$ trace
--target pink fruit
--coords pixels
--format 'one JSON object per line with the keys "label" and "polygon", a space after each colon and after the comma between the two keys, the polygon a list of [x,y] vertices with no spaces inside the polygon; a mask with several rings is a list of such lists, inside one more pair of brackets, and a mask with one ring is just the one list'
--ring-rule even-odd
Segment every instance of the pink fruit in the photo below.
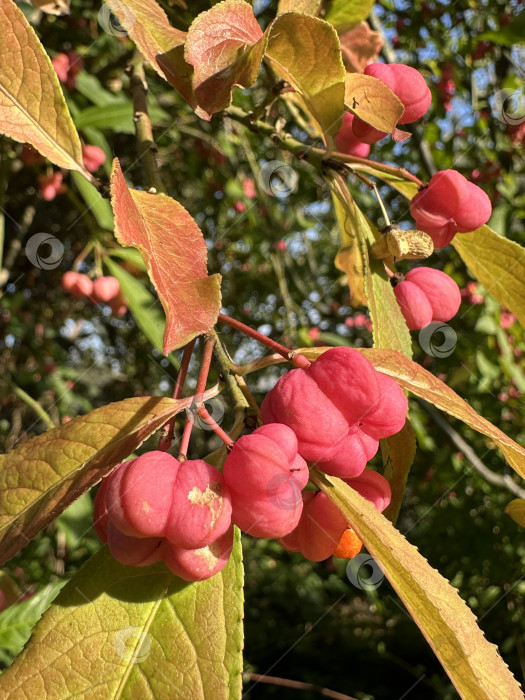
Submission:
{"label": "pink fruit", "polygon": [[440,321],[444,322],[450,320],[458,312],[461,302],[461,293],[457,284],[451,277],[439,270],[426,267],[417,267],[409,271],[405,276],[405,280],[416,285],[425,295],[432,309],[432,321]]}
{"label": "pink fruit", "polygon": [[[363,73],[380,80],[388,86],[402,102],[405,108],[403,113],[398,123],[403,124],[414,122],[425,114],[431,103],[432,95],[422,75],[415,69],[407,65],[394,63],[388,64],[378,62],[367,65]],[[356,116],[352,126],[354,137],[366,143],[374,143],[388,134],[371,127]]]}
{"label": "pink fruit", "polygon": [[304,460],[297,453],[297,439],[294,433],[289,427],[279,424],[267,424],[255,430],[252,434],[243,436],[237,440],[224,465],[224,480],[231,493],[232,513],[232,521],[248,534],[257,537],[281,537],[293,530],[300,518],[302,507],[301,491],[308,481],[309,475],[308,468]]}
{"label": "pink fruit", "polygon": [[371,362],[355,349],[339,347],[328,350],[306,369],[294,369],[285,374],[267,395],[261,406],[261,415],[264,422],[278,422],[289,426],[297,436],[299,454],[305,459],[317,463],[327,473],[346,478],[356,477],[364,470],[366,463],[377,451],[379,439],[398,432],[404,425],[408,402],[396,381],[377,372]]}
{"label": "pink fruit", "polygon": [[279,251],[284,252],[287,250],[287,245],[285,241],[281,239],[281,240],[274,242],[273,247],[274,249]]}
{"label": "pink fruit", "polygon": [[242,181],[242,187],[245,195],[250,199],[255,198],[256,194],[254,183],[253,179],[247,178]]}
{"label": "pink fruit", "polygon": [[187,460],[179,466],[173,491],[171,508],[163,534],[172,544],[185,549],[195,549],[207,546],[225,533],[231,525],[232,509],[229,490],[225,485],[222,474],[213,466],[201,460]]}
{"label": "pink fruit", "polygon": [[432,237],[435,247],[443,247],[449,244],[455,234],[475,230],[487,222],[490,217],[492,209],[491,203],[486,193],[477,186],[470,182],[458,172],[453,170],[443,170],[434,175],[427,186],[419,191],[410,203],[411,212],[418,228],[426,232]]}
{"label": "pink fruit", "polygon": [[87,275],[73,271],[68,271],[63,275],[62,282],[62,288],[67,292],[78,298],[82,298],[91,295],[93,288],[93,283]]}
{"label": "pink fruit", "polygon": [[82,148],[82,152],[83,162],[86,169],[91,172],[95,172],[100,166],[104,164],[106,160],[106,156],[103,150],[97,146],[93,145],[84,145]]}
{"label": "pink fruit", "polygon": [[93,284],[92,299],[98,303],[106,303],[116,298],[120,290],[120,286],[118,281],[115,277],[109,276],[104,276],[96,279]]}
{"label": "pink fruit", "polygon": [[164,537],[172,505],[175,484],[180,464],[172,455],[159,451],[151,451],[139,457],[126,461],[106,479],[109,483],[106,489],[105,501],[109,519],[123,534],[137,538]]}
{"label": "pink fruit", "polygon": [[107,529],[107,543],[113,557],[121,564],[135,566],[147,566],[161,560],[162,556],[163,542],[161,538],[143,538],[139,539],[125,535],[109,521]]}
{"label": "pink fruit", "polygon": [[162,553],[162,558],[170,570],[176,575],[189,582],[205,580],[222,570],[228,561],[233,545],[233,525],[225,533],[212,543],[202,548],[185,550],[166,543]]}
{"label": "pink fruit", "polygon": [[69,65],[69,59],[67,55],[63,53],[59,53],[51,61],[56,73],[58,78],[61,83],[65,83],[67,79],[68,75]]}
{"label": "pink fruit", "polygon": [[407,281],[403,281],[394,286],[394,294],[407,324],[408,330],[418,330],[424,328],[432,322],[432,307],[424,292],[414,283]]}
{"label": "pink fruit", "polygon": [[370,152],[370,145],[362,142],[355,136],[352,130],[352,126],[354,119],[354,115],[347,112],[343,116],[343,120],[342,125],[335,137],[335,141],[337,150],[343,153],[354,156],[366,158]]}
{"label": "pink fruit", "polygon": [[391,489],[388,481],[380,474],[372,470],[366,469],[360,476],[354,479],[349,479],[345,480],[347,484],[360,493],[367,500],[372,503],[378,512],[383,512],[390,503],[391,499]]}
{"label": "pink fruit", "polygon": [[49,175],[43,175],[38,177],[38,182],[39,188],[42,198],[46,201],[51,201],[55,198],[57,194],[62,194],[67,190],[67,186],[62,182],[63,178],[62,173],[57,170]]}

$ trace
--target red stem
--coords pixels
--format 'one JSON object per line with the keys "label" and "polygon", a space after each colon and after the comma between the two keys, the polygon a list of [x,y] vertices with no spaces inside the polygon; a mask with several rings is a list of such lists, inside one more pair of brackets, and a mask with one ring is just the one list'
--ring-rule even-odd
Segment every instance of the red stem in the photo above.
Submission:
{"label": "red stem", "polygon": [[422,187],[424,183],[417,177],[404,168],[381,163],[366,158],[345,154],[337,151],[331,153],[329,157],[347,162],[365,165],[370,167],[378,171],[389,173],[406,180],[409,180]]}
{"label": "red stem", "polygon": [[233,442],[231,438],[219,425],[213,418],[209,413],[204,404],[202,404],[198,410],[199,415],[212,429],[215,433],[225,444],[225,445],[231,449],[233,446]]}
{"label": "red stem", "polygon": [[[211,336],[206,336],[204,342],[203,355],[195,392],[194,399],[197,404],[202,403],[202,396],[204,393],[212,359],[213,348],[216,340]],[[178,458],[180,462],[188,458],[186,457],[194,421],[193,415],[189,415],[186,419],[180,446]]]}
{"label": "red stem", "polygon": [[295,367],[304,368],[308,367],[311,363],[302,354],[297,354],[289,349],[237,320],[223,314],[219,313],[218,320],[254,339],[280,355],[292,363]]}
{"label": "red stem", "polygon": [[[182,396],[182,393],[186,378],[189,365],[195,344],[195,339],[185,346],[173,393],[173,399],[179,400]],[[173,440],[176,417],[174,416],[162,429],[159,441],[158,449],[162,451],[168,451]]]}

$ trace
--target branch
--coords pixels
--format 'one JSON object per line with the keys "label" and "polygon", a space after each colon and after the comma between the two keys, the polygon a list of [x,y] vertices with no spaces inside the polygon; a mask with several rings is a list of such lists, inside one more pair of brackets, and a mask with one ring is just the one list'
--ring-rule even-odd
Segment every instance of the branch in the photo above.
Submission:
{"label": "branch", "polygon": [[493,472],[485,465],[470,446],[447,422],[434,408],[424,401],[417,399],[418,403],[424,408],[438,426],[445,432],[460,451],[464,454],[476,471],[487,481],[492,484],[503,488],[520,498],[525,499],[525,490],[516,484],[510,475],[500,475]]}
{"label": "branch", "polygon": [[149,116],[147,102],[148,87],[145,76],[142,57],[137,54],[128,69],[130,77],[130,87],[133,101],[138,160],[144,159],[146,174],[147,185],[159,192],[165,192],[156,159],[157,147],[153,138],[151,122]]}
{"label": "branch", "polygon": [[33,410],[47,427],[51,429],[56,427],[51,418],[45,410],[39,403],[20,387],[14,385],[12,388],[14,394]]}
{"label": "branch", "polygon": [[331,698],[334,700],[358,700],[351,696],[319,686],[309,683],[253,673],[246,672],[242,674],[245,681],[254,681],[255,684],[264,683],[306,691],[314,691],[325,697]]}

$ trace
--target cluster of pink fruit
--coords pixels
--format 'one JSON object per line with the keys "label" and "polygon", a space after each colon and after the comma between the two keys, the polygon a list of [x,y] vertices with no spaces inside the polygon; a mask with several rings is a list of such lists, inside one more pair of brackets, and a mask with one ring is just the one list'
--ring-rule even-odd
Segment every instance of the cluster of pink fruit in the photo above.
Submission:
{"label": "cluster of pink fruit", "polygon": [[63,275],[62,282],[62,289],[76,298],[88,298],[93,304],[104,303],[108,303],[114,314],[120,316],[126,312],[127,308],[127,303],[121,291],[119,282],[114,276],[105,276],[99,277],[93,281],[88,275],[72,271],[68,271]]}
{"label": "cluster of pink fruit", "polygon": [[[456,234],[472,231],[485,224],[491,216],[492,206],[489,198],[483,190],[456,171],[450,169],[439,172],[433,176],[427,186],[421,188],[410,203],[411,213],[415,220],[417,228],[425,232],[432,238],[435,249],[447,246]],[[443,272],[426,267],[412,269],[406,276],[398,274],[392,279],[395,295],[410,330],[422,329],[432,322],[444,322],[450,320],[458,311],[461,301],[461,295],[457,284]],[[400,64],[373,63],[366,67],[364,73],[379,79],[390,87],[406,108],[398,124],[410,123],[422,117],[430,105],[431,93],[423,77],[416,69]],[[336,136],[336,146],[342,152],[359,157],[368,157],[370,145],[387,135],[377,130],[348,112],[344,116],[342,126]]]}
{"label": "cluster of pink fruit", "polygon": [[380,439],[398,432],[404,425],[408,402],[397,382],[380,373],[359,351],[348,348],[332,348],[307,367],[288,371],[266,396],[261,406],[261,415],[264,425],[237,440],[225,462],[222,474],[202,460],[179,461],[164,452],[151,452],[123,464],[102,482],[95,501],[94,524],[101,540],[107,542],[114,557],[122,563],[140,566],[163,560],[173,572],[188,581],[202,580],[215,574],[225,565],[233,544],[232,522],[249,535],[264,538],[278,538],[284,547],[317,562],[333,555],[353,557],[362,545],[340,513],[323,493],[305,489],[309,479],[309,464],[343,479],[381,511],[390,503],[390,489],[385,477],[364,467],[377,452]]}

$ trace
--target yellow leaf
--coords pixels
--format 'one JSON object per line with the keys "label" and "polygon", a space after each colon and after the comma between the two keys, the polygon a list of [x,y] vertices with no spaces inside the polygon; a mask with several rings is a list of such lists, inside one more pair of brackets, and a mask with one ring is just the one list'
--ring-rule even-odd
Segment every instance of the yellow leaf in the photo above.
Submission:
{"label": "yellow leaf", "polygon": [[347,73],[345,80],[345,104],[348,110],[365,122],[383,132],[394,134],[398,122],[404,111],[404,105],[389,87],[379,79],[364,74],[354,73]]}
{"label": "yellow leaf", "polygon": [[29,143],[43,155],[58,166],[79,172],[90,181],[97,182],[84,167],[80,140],[67,107],[54,69],[38,38],[22,12],[12,0],[3,0],[0,6],[0,120],[0,132],[16,141]]}
{"label": "yellow leaf", "polygon": [[507,505],[505,509],[505,513],[511,517],[519,526],[525,527],[525,500],[518,498],[513,500]]}

